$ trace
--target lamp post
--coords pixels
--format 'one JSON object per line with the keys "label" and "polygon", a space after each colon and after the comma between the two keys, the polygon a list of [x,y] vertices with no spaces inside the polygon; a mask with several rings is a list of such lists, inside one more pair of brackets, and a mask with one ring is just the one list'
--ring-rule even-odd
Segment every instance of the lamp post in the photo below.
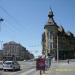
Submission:
{"label": "lamp post", "polygon": [[48,49],[49,47],[48,56],[48,66],[50,69],[51,63],[51,36],[50,38],[51,35],[49,31],[48,42]]}
{"label": "lamp post", "polygon": [[0,41],[1,45],[1,49],[3,49],[3,41]]}
{"label": "lamp post", "polygon": [[[0,22],[4,21],[4,19],[2,18],[0,18]],[[0,26],[0,32],[1,30],[1,24]]]}
{"label": "lamp post", "polygon": [[[0,22],[4,21],[4,19],[2,18],[0,18]],[[0,41],[1,43],[1,48],[2,50],[2,45],[3,41]],[[1,30],[1,24],[0,26],[0,32]]]}
{"label": "lamp post", "polygon": [[57,52],[56,50],[57,54],[57,64],[59,60],[59,56],[58,47],[58,34],[57,36]]}

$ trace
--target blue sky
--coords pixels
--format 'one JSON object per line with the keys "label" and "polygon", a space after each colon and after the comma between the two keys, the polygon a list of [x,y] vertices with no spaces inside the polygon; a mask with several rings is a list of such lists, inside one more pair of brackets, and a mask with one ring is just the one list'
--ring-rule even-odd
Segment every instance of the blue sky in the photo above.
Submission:
{"label": "blue sky", "polygon": [[64,27],[65,31],[71,31],[74,35],[75,33],[75,24],[74,26],[75,22],[75,0],[0,0],[0,18],[1,16],[4,20],[4,22],[0,23],[1,27],[0,36],[1,34],[0,39],[1,40],[0,43],[1,46],[1,41],[3,41],[3,43],[11,41],[16,41],[16,42],[21,44],[27,48],[31,53],[35,54],[35,56],[40,55],[41,53],[42,48],[41,44],[41,40],[42,36],[41,36],[44,30],[44,26],[46,23],[48,19],[48,12],[50,7],[51,7],[53,11],[55,16],[54,17],[54,18],[56,22],[59,26],[62,25]]}

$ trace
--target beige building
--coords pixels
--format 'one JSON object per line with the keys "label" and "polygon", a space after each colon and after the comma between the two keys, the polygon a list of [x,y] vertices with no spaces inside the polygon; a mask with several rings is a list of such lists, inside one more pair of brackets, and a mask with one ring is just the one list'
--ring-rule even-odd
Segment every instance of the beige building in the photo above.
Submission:
{"label": "beige building", "polygon": [[3,53],[4,57],[9,57],[7,56],[12,57],[14,56],[16,60],[21,60],[28,59],[31,54],[27,51],[29,50],[25,50],[27,49],[20,44],[13,41],[10,41],[10,42],[3,44]]}
{"label": "beige building", "polygon": [[64,28],[62,26],[58,26],[56,22],[55,22],[53,17],[54,15],[52,10],[50,10],[48,16],[48,21],[44,27],[45,30],[42,35],[42,53],[46,55],[47,57],[49,55],[54,57],[57,58],[57,53],[59,58],[60,59],[75,58],[75,39],[74,35],[70,32],[65,32]]}

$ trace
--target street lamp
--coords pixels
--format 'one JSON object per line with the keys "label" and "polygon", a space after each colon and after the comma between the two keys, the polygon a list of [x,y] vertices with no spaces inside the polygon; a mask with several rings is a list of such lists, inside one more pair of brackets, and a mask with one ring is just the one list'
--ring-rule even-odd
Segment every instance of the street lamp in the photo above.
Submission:
{"label": "street lamp", "polygon": [[1,45],[1,49],[3,49],[3,41],[0,41]]}
{"label": "street lamp", "polygon": [[57,54],[57,64],[59,60],[59,56],[58,45],[58,34],[57,36],[57,52],[56,50]]}
{"label": "street lamp", "polygon": [[[4,21],[4,19],[2,18],[0,18],[0,22]],[[1,30],[1,24],[0,26],[0,32]]]}

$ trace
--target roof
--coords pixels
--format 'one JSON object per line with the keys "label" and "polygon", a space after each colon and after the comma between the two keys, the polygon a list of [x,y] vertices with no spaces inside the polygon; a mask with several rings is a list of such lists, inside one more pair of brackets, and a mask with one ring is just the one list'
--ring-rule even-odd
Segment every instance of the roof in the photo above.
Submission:
{"label": "roof", "polygon": [[44,28],[48,26],[53,26],[54,25],[58,27],[58,26],[54,20],[53,15],[54,17],[53,11],[51,9],[48,14],[48,20]]}

